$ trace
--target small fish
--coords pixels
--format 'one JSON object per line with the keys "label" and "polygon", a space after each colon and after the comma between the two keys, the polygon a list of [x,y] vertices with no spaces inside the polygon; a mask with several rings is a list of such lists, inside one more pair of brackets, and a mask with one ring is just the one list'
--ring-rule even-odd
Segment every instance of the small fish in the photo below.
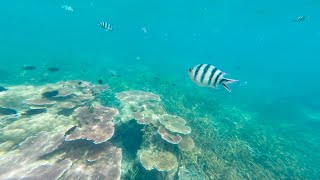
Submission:
{"label": "small fish", "polygon": [[103,82],[100,78],[98,81],[99,84],[103,84]]}
{"label": "small fish", "polygon": [[59,92],[58,90],[53,90],[55,91],[50,91],[42,93],[42,96],[46,98],[51,98],[56,96],[60,93]]}
{"label": "small fish", "polygon": [[294,20],[292,21],[297,22],[301,22],[305,20],[306,20],[306,16],[300,16],[298,17]]}
{"label": "small fish", "polygon": [[53,67],[52,68],[48,68],[48,71],[55,72],[59,71],[61,69]]}
{"label": "small fish", "polygon": [[9,89],[4,88],[6,87],[0,86],[0,92],[7,91]]}
{"label": "small fish", "polygon": [[17,111],[13,109],[9,108],[6,108],[0,107],[0,115],[8,115],[17,114]]}
{"label": "small fish", "polygon": [[117,73],[119,72],[115,70],[111,70],[109,71],[112,77],[120,77],[119,73]]}
{"label": "small fish", "polygon": [[98,22],[98,25],[107,31],[112,31],[113,28],[112,27],[110,23],[106,22]]}
{"label": "small fish", "polygon": [[39,114],[44,113],[48,112],[47,111],[47,109],[43,108],[39,109],[30,109],[26,111],[23,113],[21,114],[24,116],[30,116]]}
{"label": "small fish", "polygon": [[68,5],[62,5],[61,8],[67,11],[72,12],[74,11],[72,7]]}
{"label": "small fish", "polygon": [[37,68],[34,66],[24,66],[23,69],[25,70],[32,71],[30,70],[35,70]]}
{"label": "small fish", "polygon": [[67,131],[65,134],[65,136],[70,134],[75,130],[77,126],[74,126],[68,130]]}
{"label": "small fish", "polygon": [[190,79],[199,86],[208,87],[218,88],[216,87],[220,84],[224,86],[230,93],[231,91],[227,84],[230,83],[238,82],[238,80],[224,78],[224,75],[226,75],[226,73],[220,70],[216,67],[212,65],[208,64],[199,64],[189,69],[188,72]]}

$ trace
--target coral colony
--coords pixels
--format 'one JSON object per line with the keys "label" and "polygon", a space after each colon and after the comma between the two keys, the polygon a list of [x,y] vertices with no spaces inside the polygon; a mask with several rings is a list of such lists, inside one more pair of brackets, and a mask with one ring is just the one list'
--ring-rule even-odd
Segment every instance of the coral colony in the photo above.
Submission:
{"label": "coral colony", "polygon": [[[155,94],[138,90],[125,91],[114,94],[115,100],[119,102],[117,107],[109,107],[102,105],[98,97],[103,92],[109,89],[107,85],[96,85],[83,81],[67,81],[43,86],[13,86],[8,90],[2,92],[0,100],[1,113],[0,148],[0,179],[22,178],[41,179],[49,177],[53,179],[105,179],[116,180],[128,176],[133,177],[137,175],[139,168],[135,170],[138,161],[141,167],[139,171],[149,171],[156,170],[160,176],[171,178],[178,172],[178,159],[179,151],[184,152],[191,151],[195,145],[191,135],[191,128],[186,125],[187,121],[181,117],[168,114],[163,107],[160,97]],[[130,153],[128,149],[124,149],[125,138],[116,138],[125,134],[124,128],[126,125],[133,130],[139,126],[138,132],[143,139],[134,153],[136,160],[128,158]],[[133,121],[138,126],[129,126]]]}

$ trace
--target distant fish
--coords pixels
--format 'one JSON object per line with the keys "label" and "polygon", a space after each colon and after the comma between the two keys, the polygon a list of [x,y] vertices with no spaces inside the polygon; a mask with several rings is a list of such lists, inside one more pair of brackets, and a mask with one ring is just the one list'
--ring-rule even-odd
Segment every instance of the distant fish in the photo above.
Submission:
{"label": "distant fish", "polygon": [[68,5],[62,5],[61,8],[67,11],[72,12],[74,11],[72,7]]}
{"label": "distant fish", "polygon": [[298,17],[294,20],[292,21],[297,22],[301,22],[306,20],[306,16],[300,16]]}
{"label": "distant fish", "polygon": [[65,136],[70,134],[75,130],[77,126],[74,126],[68,130],[67,131],[65,134]]}
{"label": "distant fish", "polygon": [[34,66],[24,66],[23,69],[26,70],[30,70],[28,71],[34,70],[37,68]]}
{"label": "distant fish", "polygon": [[119,72],[115,70],[111,70],[109,71],[112,77],[120,77]]}
{"label": "distant fish", "polygon": [[52,90],[54,91],[50,91],[42,93],[42,96],[49,99],[50,98],[51,98],[58,95],[59,93],[59,91],[57,90]]}
{"label": "distant fish", "polygon": [[103,82],[100,78],[98,81],[99,84],[103,84]]}
{"label": "distant fish", "polygon": [[43,108],[39,108],[41,109],[30,109],[26,111],[23,113],[21,114],[24,116],[30,116],[39,114],[44,113],[48,112],[47,111],[47,109]]}
{"label": "distant fish", "polygon": [[188,72],[189,76],[193,82],[200,86],[206,87],[210,87],[217,88],[218,85],[220,84],[224,86],[230,93],[231,91],[227,84],[229,83],[233,83],[239,81],[232,79],[224,78],[224,75],[226,75],[226,73],[220,70],[214,66],[209,64],[199,64],[189,69]]}
{"label": "distant fish", "polygon": [[112,31],[113,28],[112,27],[110,23],[106,22],[98,22],[98,25],[104,29],[104,30],[108,31]]}
{"label": "distant fish", "polygon": [[0,115],[8,115],[17,114],[17,111],[13,109],[9,108],[6,108],[0,107]]}
{"label": "distant fish", "polygon": [[6,87],[0,86],[0,92],[7,91],[9,89],[4,88]]}
{"label": "distant fish", "polygon": [[55,72],[59,71],[61,69],[53,67],[52,68],[48,68],[48,71]]}

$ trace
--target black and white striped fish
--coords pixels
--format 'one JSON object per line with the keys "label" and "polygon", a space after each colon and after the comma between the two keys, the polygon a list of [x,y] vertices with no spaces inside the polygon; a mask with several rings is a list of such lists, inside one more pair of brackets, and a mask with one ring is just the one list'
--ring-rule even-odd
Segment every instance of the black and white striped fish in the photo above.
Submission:
{"label": "black and white striped fish", "polygon": [[292,21],[296,22],[301,22],[306,20],[306,16],[300,16],[298,17]]}
{"label": "black and white striped fish", "polygon": [[200,86],[218,88],[216,87],[220,84],[224,86],[230,93],[231,91],[227,84],[229,83],[233,83],[239,81],[232,79],[224,78],[224,75],[226,75],[226,73],[220,70],[216,67],[212,65],[208,64],[199,64],[189,69],[188,72],[189,76],[193,82]]}
{"label": "black and white striped fish", "polygon": [[111,31],[112,29],[112,27],[110,23],[106,22],[98,22],[98,25],[107,31]]}

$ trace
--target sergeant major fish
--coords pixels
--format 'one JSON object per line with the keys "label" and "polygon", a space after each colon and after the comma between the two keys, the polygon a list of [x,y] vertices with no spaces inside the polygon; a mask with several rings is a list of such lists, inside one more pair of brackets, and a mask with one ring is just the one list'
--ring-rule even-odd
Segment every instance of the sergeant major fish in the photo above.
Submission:
{"label": "sergeant major fish", "polygon": [[72,12],[74,11],[72,7],[68,5],[62,5],[61,8],[67,11]]}
{"label": "sergeant major fish", "polygon": [[298,17],[292,21],[296,22],[301,22],[306,20],[306,16],[300,16]]}
{"label": "sergeant major fish", "polygon": [[218,85],[220,84],[224,86],[230,93],[231,91],[227,84],[231,83],[238,82],[238,80],[232,79],[224,78],[224,75],[226,75],[226,73],[220,70],[216,67],[212,65],[208,64],[199,64],[189,69],[188,72],[189,76],[193,82],[200,86],[206,87],[210,87],[217,88]]}
{"label": "sergeant major fish", "polygon": [[98,22],[98,25],[107,31],[111,31],[113,29],[110,23],[106,22]]}

